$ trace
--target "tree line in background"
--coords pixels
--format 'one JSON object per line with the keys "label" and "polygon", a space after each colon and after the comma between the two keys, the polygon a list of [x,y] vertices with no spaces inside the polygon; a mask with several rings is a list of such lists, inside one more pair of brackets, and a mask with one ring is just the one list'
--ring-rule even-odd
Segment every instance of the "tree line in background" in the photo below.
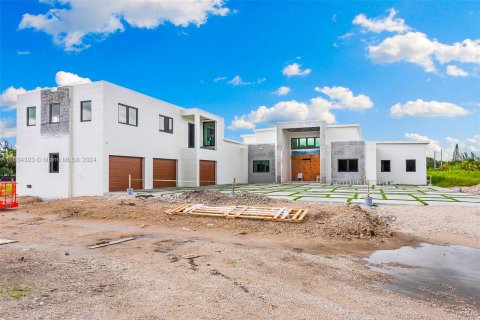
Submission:
{"label": "tree line in background", "polygon": [[445,161],[442,163],[437,160],[434,166],[434,159],[430,157],[427,157],[427,174],[433,185],[442,187],[465,186],[471,186],[480,184],[480,156],[473,153],[473,152],[469,154],[465,152],[459,154],[459,160],[453,161]]}
{"label": "tree line in background", "polygon": [[12,176],[15,175],[16,171],[16,148],[8,143],[8,141],[5,141],[1,142],[0,140],[0,175]]}

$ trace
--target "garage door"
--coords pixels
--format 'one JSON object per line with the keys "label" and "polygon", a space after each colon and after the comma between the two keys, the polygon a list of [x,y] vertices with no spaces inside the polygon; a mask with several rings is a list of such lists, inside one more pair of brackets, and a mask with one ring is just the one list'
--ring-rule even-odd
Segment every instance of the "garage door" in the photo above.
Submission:
{"label": "garage door", "polygon": [[143,183],[143,159],[139,157],[111,156],[109,156],[109,191],[126,191],[128,187],[128,179],[130,174],[132,182],[132,188],[137,189],[142,189]]}
{"label": "garage door", "polygon": [[153,159],[153,188],[171,187],[175,187],[177,184],[176,179],[177,181],[177,161],[169,159]]}
{"label": "garage door", "polygon": [[217,162],[213,161],[200,160],[200,186],[204,186],[217,184],[216,183],[216,173],[215,166],[216,168],[216,163]]}

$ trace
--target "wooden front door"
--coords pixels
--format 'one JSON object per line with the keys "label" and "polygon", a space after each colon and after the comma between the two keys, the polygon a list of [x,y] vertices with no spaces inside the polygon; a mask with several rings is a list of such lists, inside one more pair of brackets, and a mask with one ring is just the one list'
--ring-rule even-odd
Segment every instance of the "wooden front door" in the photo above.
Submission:
{"label": "wooden front door", "polygon": [[292,177],[292,181],[296,181],[299,172],[303,173],[303,181],[316,181],[316,177],[320,175],[320,154],[307,154],[305,155],[292,155],[291,158]]}
{"label": "wooden front door", "polygon": [[109,156],[109,191],[126,191],[129,185],[129,175],[131,175],[131,187],[134,189],[142,189],[143,183],[143,159],[139,157],[111,156]]}

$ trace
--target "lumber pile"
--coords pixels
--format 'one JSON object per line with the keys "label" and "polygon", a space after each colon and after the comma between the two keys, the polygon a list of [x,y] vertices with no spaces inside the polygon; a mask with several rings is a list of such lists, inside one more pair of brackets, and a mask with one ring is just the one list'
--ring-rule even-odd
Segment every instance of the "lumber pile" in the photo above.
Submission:
{"label": "lumber pile", "polygon": [[187,203],[166,211],[167,214],[179,214],[199,216],[221,217],[234,219],[237,218],[254,219],[287,222],[295,222],[297,223],[302,221],[308,212],[308,209],[289,209],[285,207],[267,208],[269,207],[238,206],[232,206],[214,207],[201,204],[191,204]]}

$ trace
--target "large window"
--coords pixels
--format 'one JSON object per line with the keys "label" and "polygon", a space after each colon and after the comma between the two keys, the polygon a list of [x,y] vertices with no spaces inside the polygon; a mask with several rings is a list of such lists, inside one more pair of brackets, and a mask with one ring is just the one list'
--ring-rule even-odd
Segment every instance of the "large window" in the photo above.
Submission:
{"label": "large window", "polygon": [[306,149],[319,148],[320,146],[320,138],[318,137],[308,137],[306,138],[292,138],[291,141],[291,149]]}
{"label": "large window", "polygon": [[173,120],[172,118],[161,115],[159,115],[159,131],[169,133],[173,133]]}
{"label": "large window", "polygon": [[120,123],[134,126],[138,126],[138,109],[136,108],[121,104],[118,104],[118,122]]}
{"label": "large window", "polygon": [[390,160],[381,160],[381,172],[389,172],[391,171]]}
{"label": "large window", "polygon": [[193,123],[188,123],[188,148],[195,148],[195,124]]}
{"label": "large window", "polygon": [[203,146],[206,147],[214,147],[215,145],[215,122],[211,121],[213,122],[203,122]]}
{"label": "large window", "polygon": [[411,160],[409,159],[407,160],[406,161],[406,172],[416,172],[416,161],[415,159]]}
{"label": "large window", "polygon": [[81,122],[86,122],[91,121],[92,117],[91,101],[82,101],[81,104]]}
{"label": "large window", "polygon": [[52,173],[58,173],[59,171],[59,153],[49,153],[49,172]]}
{"label": "large window", "polygon": [[338,172],[358,172],[358,159],[339,159],[338,162]]}
{"label": "large window", "polygon": [[58,103],[51,103],[49,107],[49,123],[59,123],[60,121],[60,104]]}
{"label": "large window", "polygon": [[36,107],[27,107],[27,126],[35,126],[36,124]]}
{"label": "large window", "polygon": [[253,163],[253,172],[258,173],[262,173],[260,172],[266,173],[264,172],[269,172],[269,160],[254,160]]}

